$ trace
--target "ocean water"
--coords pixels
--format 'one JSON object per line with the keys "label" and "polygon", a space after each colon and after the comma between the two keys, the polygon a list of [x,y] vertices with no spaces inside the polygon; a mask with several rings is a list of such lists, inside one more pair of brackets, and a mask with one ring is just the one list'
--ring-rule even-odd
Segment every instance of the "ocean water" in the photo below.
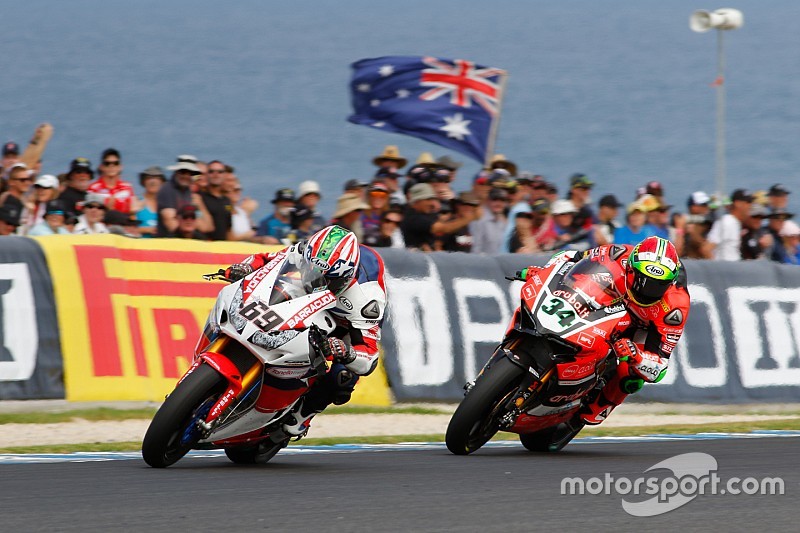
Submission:
{"label": "ocean water", "polygon": [[[684,1],[630,0],[499,0],[305,1],[111,0],[31,1],[0,4],[3,84],[0,88],[0,142],[13,139],[23,145],[38,122],[49,121],[56,131],[45,156],[44,172],[63,173],[74,156],[87,156],[96,164],[101,150],[112,145],[122,151],[126,177],[132,181],[145,166],[170,164],[178,154],[190,153],[206,160],[221,159],[235,166],[248,194],[262,202],[257,218],[268,212],[275,189],[315,178],[323,185],[323,207],[329,215],[345,179],[372,177],[371,159],[387,144],[398,144],[403,155],[413,160],[424,150],[438,156],[449,152],[429,143],[348,123],[350,63],[362,58],[401,54],[464,58],[510,71],[496,149],[526,170],[543,174],[563,188],[572,172],[584,172],[597,182],[594,198],[610,191],[629,202],[636,187],[653,178],[664,182],[667,199],[681,207],[692,190],[714,188],[715,104],[716,34],[690,32],[687,17],[697,8],[736,7],[744,12],[744,28],[726,33],[727,75],[728,187],[766,188],[777,181],[799,189],[790,197],[792,208],[800,207],[800,56],[800,2],[742,0],[723,6]],[[465,163],[454,188],[465,190],[479,165],[457,154],[448,154]]]}

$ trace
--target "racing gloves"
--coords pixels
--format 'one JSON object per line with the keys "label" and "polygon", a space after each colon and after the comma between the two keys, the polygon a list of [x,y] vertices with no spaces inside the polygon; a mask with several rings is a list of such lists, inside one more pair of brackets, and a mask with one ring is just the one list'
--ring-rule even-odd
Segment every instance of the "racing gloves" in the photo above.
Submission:
{"label": "racing gloves", "polygon": [[246,263],[239,263],[232,265],[226,269],[224,275],[233,282],[240,280],[248,275],[253,272],[253,267]]}
{"label": "racing gloves", "polygon": [[352,349],[348,348],[345,342],[337,338],[327,338],[322,344],[320,348],[324,356],[333,358],[334,361],[345,365],[353,362],[356,358],[356,354]]}
{"label": "racing gloves", "polygon": [[632,340],[624,338],[618,340],[613,343],[612,348],[618,357],[619,361],[627,363],[632,372],[642,379],[648,382],[657,382],[661,380],[667,372],[668,360],[648,352],[642,352]]}

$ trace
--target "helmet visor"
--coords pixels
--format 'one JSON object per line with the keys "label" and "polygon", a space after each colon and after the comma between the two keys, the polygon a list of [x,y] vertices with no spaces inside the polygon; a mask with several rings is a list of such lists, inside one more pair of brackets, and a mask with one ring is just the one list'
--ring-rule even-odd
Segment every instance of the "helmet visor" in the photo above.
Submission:
{"label": "helmet visor", "polygon": [[670,280],[661,280],[649,277],[637,271],[634,271],[633,282],[629,289],[631,296],[636,303],[643,306],[647,306],[652,305],[660,300],[673,282]]}

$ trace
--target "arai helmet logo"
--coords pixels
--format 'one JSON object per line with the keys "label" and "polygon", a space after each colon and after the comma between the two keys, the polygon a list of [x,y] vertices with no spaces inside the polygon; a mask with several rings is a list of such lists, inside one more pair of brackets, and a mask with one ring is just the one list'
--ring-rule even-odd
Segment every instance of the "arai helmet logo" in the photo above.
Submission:
{"label": "arai helmet logo", "polygon": [[309,262],[314,266],[318,268],[324,272],[328,271],[331,267],[328,263],[317,257],[310,257]]}
{"label": "arai helmet logo", "polygon": [[663,276],[665,273],[664,269],[656,265],[650,264],[645,267],[645,271],[649,274],[653,276],[658,277]]}

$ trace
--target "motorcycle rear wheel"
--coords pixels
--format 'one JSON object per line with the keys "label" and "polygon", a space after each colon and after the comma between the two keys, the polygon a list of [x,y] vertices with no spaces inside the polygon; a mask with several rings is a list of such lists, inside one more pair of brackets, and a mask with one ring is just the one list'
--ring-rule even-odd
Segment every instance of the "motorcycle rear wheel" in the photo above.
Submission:
{"label": "motorcycle rear wheel", "polygon": [[266,464],[270,460],[282,449],[288,445],[288,439],[277,443],[268,440],[258,445],[254,446],[239,447],[227,448],[224,450],[227,457],[235,464]]}
{"label": "motorcycle rear wheel", "polygon": [[202,364],[186,377],[167,398],[154,417],[147,431],[142,444],[142,457],[150,467],[163,468],[172,465],[188,453],[201,438],[201,434],[195,425],[197,420],[205,417],[210,408],[224,390],[227,380],[207,364]]}
{"label": "motorcycle rear wheel", "polygon": [[499,429],[499,417],[505,413],[501,411],[501,407],[516,390],[525,371],[506,358],[500,358],[477,379],[474,387],[469,391],[456,410],[451,419],[446,432],[446,446],[455,455],[467,455],[479,449],[495,435]]}

